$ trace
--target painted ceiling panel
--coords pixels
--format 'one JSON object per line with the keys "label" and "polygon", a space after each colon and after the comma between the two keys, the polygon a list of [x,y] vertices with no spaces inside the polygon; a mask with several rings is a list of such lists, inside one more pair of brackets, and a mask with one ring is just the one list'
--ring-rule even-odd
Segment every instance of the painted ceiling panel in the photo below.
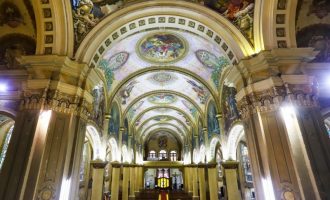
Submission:
{"label": "painted ceiling panel", "polygon": [[[165,90],[174,91],[182,94],[189,97],[194,100],[199,107],[205,110],[205,104],[210,96],[210,93],[207,88],[197,81],[188,76],[183,74],[165,71],[161,71],[157,72],[153,72],[144,74],[131,80],[127,83],[119,90],[117,94],[121,97],[122,101],[121,102],[123,110],[127,109],[127,105],[128,105],[136,98],[146,93],[154,91]],[[164,75],[164,73],[171,76],[165,84],[160,85],[153,83],[156,81],[151,77],[159,77]],[[148,99],[149,102],[153,101],[156,103],[165,103],[171,99],[165,97],[161,94],[152,98],[155,100]],[[174,98],[172,103],[177,100]]]}
{"label": "painted ceiling panel", "polygon": [[153,120],[150,120],[142,126],[140,128],[141,131],[140,132],[142,133],[149,129],[150,129],[151,126],[158,124],[170,124],[174,126],[175,127],[177,127],[180,132],[185,134],[188,130],[187,129],[182,123],[183,122],[179,122],[179,121],[174,119],[166,121],[162,122],[164,121],[159,121],[155,119],[151,119]]}
{"label": "painted ceiling panel", "polygon": [[148,111],[144,114],[138,119],[139,123],[136,127],[138,130],[142,124],[143,125],[144,122],[151,118],[158,116],[156,120],[165,122],[166,121],[170,120],[171,118],[175,118],[179,120],[184,123],[186,127],[190,126],[190,120],[186,118],[186,116],[182,114],[179,114],[179,112],[175,110],[170,110],[167,112],[163,114],[160,113],[156,110],[152,110]]}
{"label": "painted ceiling panel", "polygon": [[168,93],[161,93],[163,94],[151,95],[147,96],[143,98],[137,102],[128,110],[127,115],[130,121],[130,122],[134,121],[136,117],[146,110],[157,106],[158,107],[157,111],[162,114],[164,114],[171,108],[169,107],[174,107],[181,110],[192,118],[194,118],[198,117],[198,111],[196,107],[189,101],[177,95],[175,95]]}
{"label": "painted ceiling panel", "polygon": [[[204,66],[196,56],[196,52],[200,50],[204,50],[213,54],[216,58],[227,59],[226,54],[215,45],[196,35],[187,32],[171,31],[164,30],[153,31],[138,33],[127,38],[121,41],[106,52],[100,64],[100,68],[107,69],[108,76],[107,79],[111,79],[109,88],[114,89],[122,81],[131,74],[145,68],[153,66],[174,66],[180,68],[186,69],[199,76],[208,82],[212,82],[212,74],[214,74],[214,69]],[[114,59],[121,54],[128,54],[127,59],[124,63],[122,58]],[[216,84],[210,84],[210,87],[216,92]]]}

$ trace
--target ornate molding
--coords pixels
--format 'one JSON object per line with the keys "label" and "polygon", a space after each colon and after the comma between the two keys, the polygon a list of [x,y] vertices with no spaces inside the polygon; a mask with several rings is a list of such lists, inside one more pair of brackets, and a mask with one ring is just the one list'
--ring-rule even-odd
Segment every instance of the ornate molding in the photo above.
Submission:
{"label": "ornate molding", "polygon": [[63,113],[77,115],[87,120],[90,116],[91,110],[92,105],[87,102],[85,98],[77,95],[71,95],[61,92],[58,90],[50,90],[46,88],[42,91],[24,91],[23,96],[23,100],[21,101],[20,110],[43,109],[47,109]]}
{"label": "ornate molding", "polygon": [[259,112],[265,112],[279,110],[280,106],[286,103],[299,107],[318,107],[318,103],[317,94],[314,87],[311,85],[302,85],[286,84],[282,86],[274,86],[266,90],[258,92],[252,92],[244,96],[238,103],[238,107],[243,119],[248,117],[252,114]]}

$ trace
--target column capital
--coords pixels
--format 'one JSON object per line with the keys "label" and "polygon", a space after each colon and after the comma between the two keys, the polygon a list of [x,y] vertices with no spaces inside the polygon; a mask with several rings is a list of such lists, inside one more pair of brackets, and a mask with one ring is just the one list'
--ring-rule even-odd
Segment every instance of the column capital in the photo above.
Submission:
{"label": "column capital", "polygon": [[111,118],[111,117],[110,113],[106,113],[104,116],[106,120],[110,120]]}
{"label": "column capital", "polygon": [[224,161],[226,162],[222,162],[221,165],[226,169],[238,169],[239,162],[235,161]]}
{"label": "column capital", "polygon": [[98,169],[104,168],[108,163],[107,161],[98,160],[94,160],[89,163],[95,168]]}
{"label": "column capital", "polygon": [[209,162],[211,163],[207,163],[206,166],[208,168],[214,168],[218,165],[217,164],[216,162]]}
{"label": "column capital", "polygon": [[111,166],[114,168],[120,168],[121,167],[121,163],[116,161],[112,162],[111,161]]}

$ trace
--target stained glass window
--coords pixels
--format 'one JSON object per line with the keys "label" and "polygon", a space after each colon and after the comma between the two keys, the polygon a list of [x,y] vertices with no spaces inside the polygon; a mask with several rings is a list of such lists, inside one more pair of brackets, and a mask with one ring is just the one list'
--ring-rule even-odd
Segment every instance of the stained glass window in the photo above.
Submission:
{"label": "stained glass window", "polygon": [[0,169],[1,169],[5,159],[7,151],[9,144],[12,134],[14,126],[13,124],[9,129],[7,133],[5,138],[4,139],[3,145],[1,149],[0,160]]}

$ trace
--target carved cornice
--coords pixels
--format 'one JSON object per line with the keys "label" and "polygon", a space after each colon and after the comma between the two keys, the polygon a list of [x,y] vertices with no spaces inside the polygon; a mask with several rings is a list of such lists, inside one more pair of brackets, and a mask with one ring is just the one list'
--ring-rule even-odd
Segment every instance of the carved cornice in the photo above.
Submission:
{"label": "carved cornice", "polygon": [[247,94],[238,101],[238,109],[239,109],[243,119],[248,117],[252,114],[259,112],[263,112],[274,111],[278,110],[282,105],[288,104],[299,107],[318,107],[317,93],[313,85],[302,85],[286,84],[282,86],[274,86],[268,89],[262,91],[256,92],[252,92]]}
{"label": "carved cornice", "polygon": [[50,90],[46,87],[43,91],[39,90],[27,91],[24,92],[20,107],[21,110],[25,110],[40,109],[51,110],[67,114],[73,114],[81,117],[87,120],[90,116],[91,110],[92,105],[86,101],[84,97],[76,95],[71,95],[63,93],[58,90]]}

